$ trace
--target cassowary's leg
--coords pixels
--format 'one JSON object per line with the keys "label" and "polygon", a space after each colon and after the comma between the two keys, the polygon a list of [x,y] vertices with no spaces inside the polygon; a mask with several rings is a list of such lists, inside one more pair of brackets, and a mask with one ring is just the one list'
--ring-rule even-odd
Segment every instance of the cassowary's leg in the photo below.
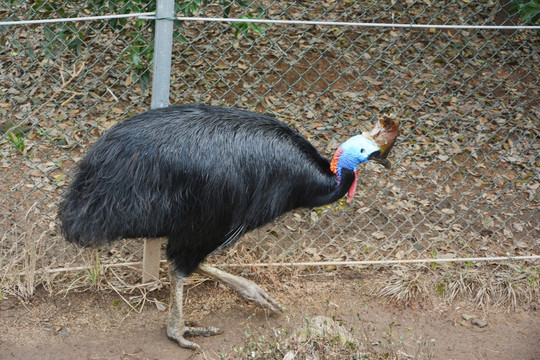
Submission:
{"label": "cassowary's leg", "polygon": [[204,263],[201,263],[196,271],[201,274],[221,282],[232,289],[238,292],[245,300],[254,302],[260,306],[267,308],[274,312],[282,311],[282,307],[276,302],[268,296],[266,292],[253,282],[249,280],[226,272],[210,266]]}
{"label": "cassowary's leg", "polygon": [[183,288],[184,276],[171,269],[170,278],[171,285],[170,292],[170,299],[168,320],[167,327],[167,334],[170,339],[174,340],[182,347],[192,349],[200,349],[199,345],[184,338],[184,335],[195,336],[211,336],[220,333],[220,329],[212,327],[208,328],[190,327],[186,327],[184,323],[182,308],[183,302]]}

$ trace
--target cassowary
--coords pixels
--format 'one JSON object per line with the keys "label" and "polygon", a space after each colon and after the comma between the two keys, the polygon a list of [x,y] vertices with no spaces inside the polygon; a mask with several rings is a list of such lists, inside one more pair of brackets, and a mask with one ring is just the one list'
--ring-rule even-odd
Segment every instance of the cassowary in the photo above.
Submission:
{"label": "cassowary", "polygon": [[171,265],[171,297],[166,334],[182,347],[198,348],[197,344],[185,339],[185,335],[211,335],[219,331],[215,328],[185,328],[182,312],[182,290],[184,279],[195,271],[223,282],[248,300],[274,311],[282,308],[253,282],[211,267],[203,262],[206,256],[221,247],[227,246],[244,234],[273,220],[282,214],[296,208],[320,206],[334,202],[348,193],[348,200],[353,196],[356,185],[356,166],[364,162],[375,161],[389,167],[387,156],[397,136],[397,123],[390,119],[378,123],[372,132],[352,137],[340,146],[331,162],[325,158],[301,135],[275,118],[251,112],[214,106],[186,105],[151,110],[118,123],[96,142],[79,164],[75,178],[66,191],[59,212],[62,232],[67,240],[85,246],[95,246],[123,238],[144,238],[167,237],[166,253]]}

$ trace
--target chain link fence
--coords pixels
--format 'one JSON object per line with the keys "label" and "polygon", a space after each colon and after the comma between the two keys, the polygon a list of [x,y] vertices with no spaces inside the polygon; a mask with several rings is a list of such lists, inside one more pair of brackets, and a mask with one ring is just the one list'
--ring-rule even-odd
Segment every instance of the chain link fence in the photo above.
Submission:
{"label": "chain link fence", "polygon": [[[393,169],[389,172],[367,163],[359,172],[359,193],[350,205],[342,201],[323,208],[298,210],[244,237],[231,249],[212,258],[221,264],[325,262],[335,264],[347,261],[511,257],[540,255],[539,199],[540,127],[538,106],[540,65],[538,30],[440,28],[436,25],[520,25],[520,17],[507,13],[510,7],[489,1],[378,0],[374,1],[261,1],[250,7],[232,6],[229,11],[217,1],[191,8],[189,15],[251,17],[258,13],[272,19],[343,22],[410,23],[434,25],[429,28],[330,26],[303,24],[245,24],[209,21],[177,21],[173,52],[170,104],[201,103],[241,108],[272,114],[294,127],[328,157],[348,137],[366,130],[379,117],[390,113],[401,120],[401,133],[393,154]],[[3,291],[31,294],[36,285],[72,284],[73,273],[92,266],[137,266],[142,259],[141,241],[123,240],[100,252],[78,249],[62,240],[56,224],[57,205],[64,187],[69,183],[74,165],[103,133],[115,123],[150,108],[149,63],[154,21],[137,18],[0,27],[0,210],[0,279]],[[0,6],[1,21],[60,18],[95,14],[99,2],[25,2],[13,0]],[[533,287],[538,287],[538,262],[519,261],[509,265],[498,261],[484,269],[493,278],[503,270],[510,269],[510,279],[524,279]],[[138,12],[154,10],[134,1]],[[180,11],[197,2],[181,3]],[[334,264],[323,269],[333,272]]]}

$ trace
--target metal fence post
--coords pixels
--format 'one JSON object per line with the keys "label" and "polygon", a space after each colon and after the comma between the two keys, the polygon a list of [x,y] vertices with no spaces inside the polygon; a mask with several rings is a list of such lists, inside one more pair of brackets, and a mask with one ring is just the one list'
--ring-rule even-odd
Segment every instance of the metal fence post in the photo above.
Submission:
{"label": "metal fence post", "polygon": [[[165,107],[169,105],[169,95],[171,64],[173,23],[170,19],[174,17],[174,0],[157,0],[155,32],[153,75],[152,86],[152,96],[151,105],[152,109]],[[145,239],[144,243],[143,260],[143,274],[142,279],[143,283],[154,280],[159,279],[160,249],[160,239]]]}

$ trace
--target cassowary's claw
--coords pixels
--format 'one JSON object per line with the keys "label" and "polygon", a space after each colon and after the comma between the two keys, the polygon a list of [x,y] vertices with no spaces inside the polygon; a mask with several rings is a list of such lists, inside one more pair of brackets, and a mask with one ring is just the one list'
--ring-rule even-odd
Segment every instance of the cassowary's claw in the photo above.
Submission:
{"label": "cassowary's claw", "polygon": [[204,327],[186,327],[184,331],[184,335],[195,336],[205,336],[205,337],[217,335],[222,333],[221,329],[214,327],[202,328]]}
{"label": "cassowary's claw", "polygon": [[244,285],[241,289],[237,289],[238,292],[245,300],[253,302],[261,307],[266,308],[276,313],[283,311],[282,306],[271,298],[265,291],[256,284],[246,279],[242,279],[246,282],[242,285]]}
{"label": "cassowary's claw", "polygon": [[173,333],[172,333],[168,331],[167,334],[168,338],[178,343],[178,345],[184,348],[195,350],[200,350],[200,346],[197,344],[191,341],[187,340],[183,337],[183,334]]}
{"label": "cassowary's claw", "polygon": [[168,338],[177,342],[181,347],[190,349],[195,350],[200,350],[200,346],[193,342],[184,338],[184,336],[211,336],[219,334],[222,332],[219,328],[211,327],[207,328],[195,327],[186,327],[181,331],[177,330],[168,328],[167,333]]}

